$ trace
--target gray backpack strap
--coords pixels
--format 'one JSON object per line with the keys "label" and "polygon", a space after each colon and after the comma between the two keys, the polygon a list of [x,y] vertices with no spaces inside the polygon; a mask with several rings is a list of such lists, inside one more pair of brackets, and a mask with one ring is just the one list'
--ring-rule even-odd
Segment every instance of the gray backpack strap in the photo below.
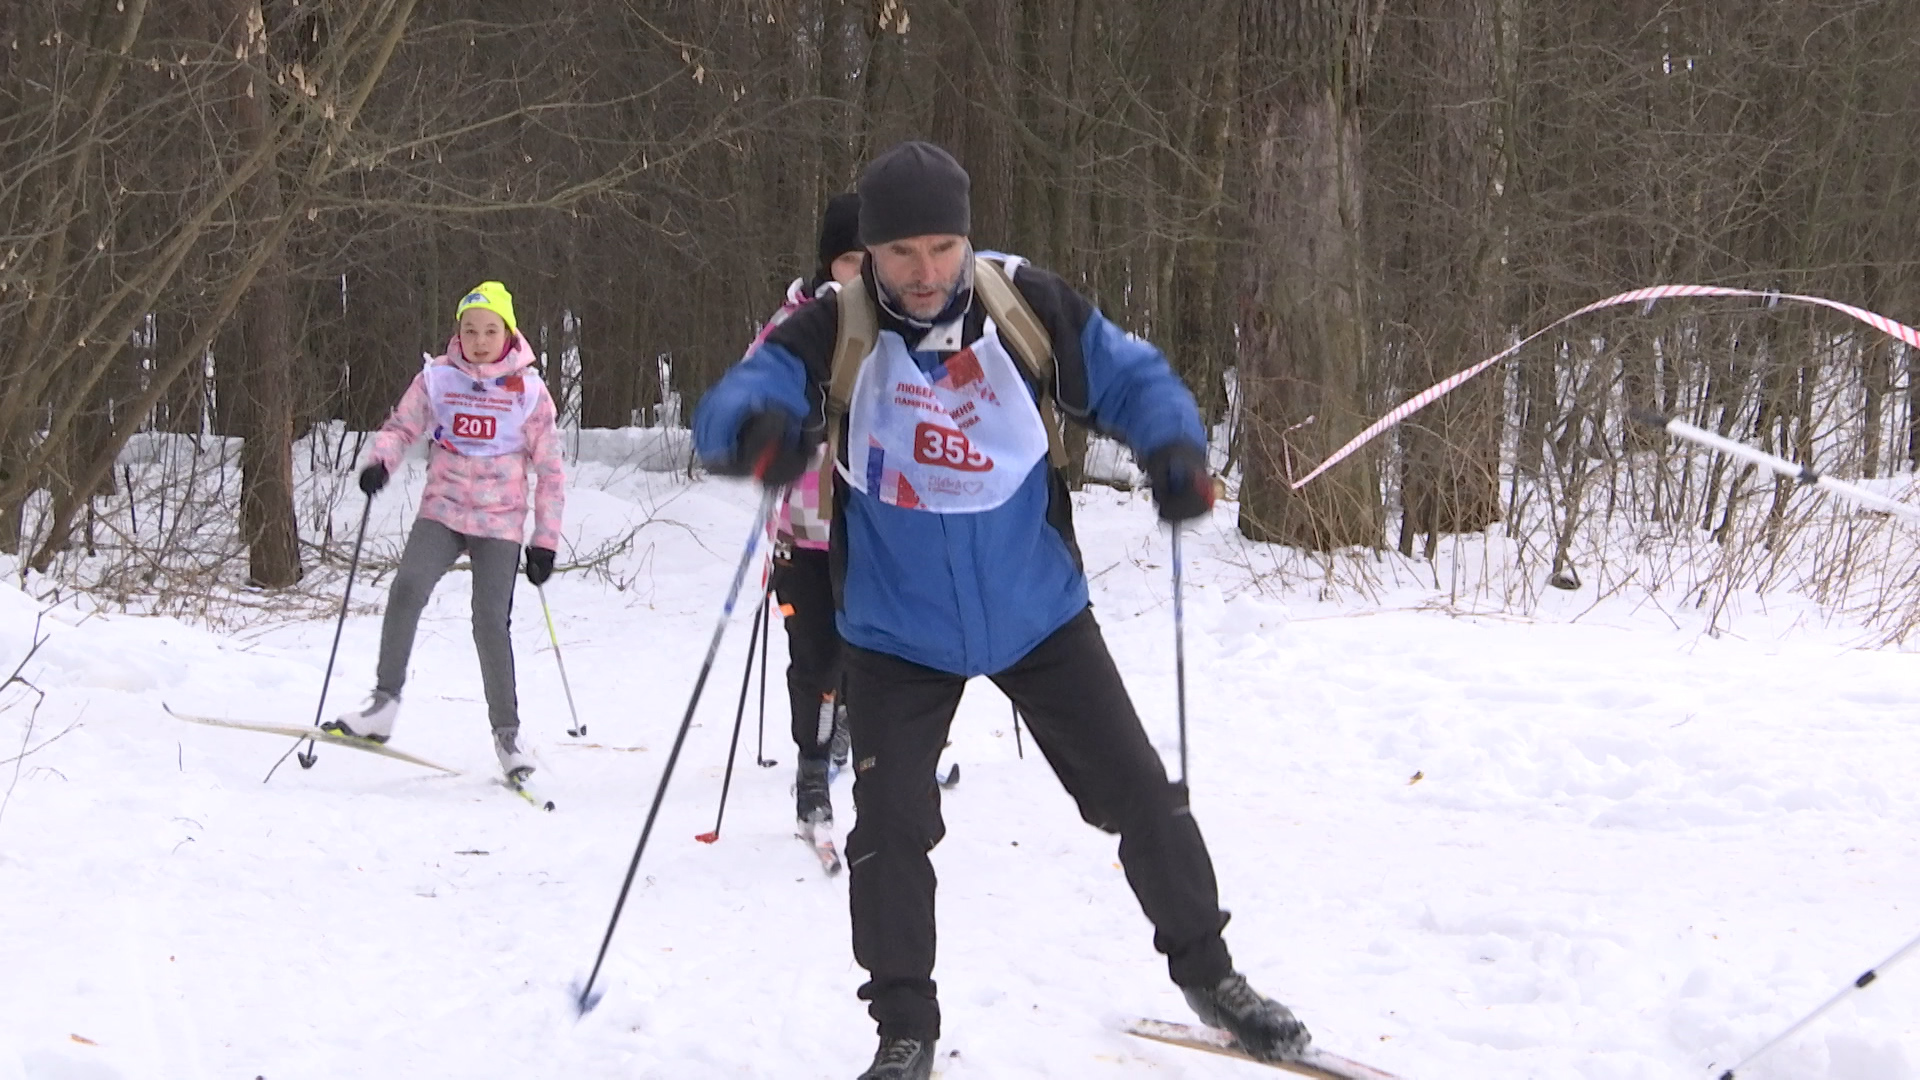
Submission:
{"label": "gray backpack strap", "polygon": [[1063,468],[1068,462],[1053,393],[1054,357],[1050,334],[1012,281],[1009,270],[996,261],[975,255],[974,289],[1002,336],[1035,385],[1040,413],[1047,432],[1049,461],[1054,468]]}
{"label": "gray backpack strap", "polygon": [[863,279],[858,278],[838,290],[838,328],[823,411],[827,452],[820,471],[820,495],[823,519],[832,521],[833,480],[840,449],[841,428],[850,407],[850,401],[863,361],[873,350],[877,341],[877,311]]}

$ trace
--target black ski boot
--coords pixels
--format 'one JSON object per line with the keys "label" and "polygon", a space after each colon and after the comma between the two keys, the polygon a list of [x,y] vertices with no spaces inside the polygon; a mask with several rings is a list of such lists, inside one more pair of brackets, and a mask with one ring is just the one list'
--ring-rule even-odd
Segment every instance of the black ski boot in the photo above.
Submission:
{"label": "black ski boot", "polygon": [[1203,1023],[1230,1033],[1249,1054],[1263,1061],[1274,1061],[1299,1055],[1306,1050],[1311,1038],[1303,1024],[1283,1005],[1260,994],[1251,987],[1244,976],[1235,972],[1212,987],[1181,987],[1185,998]]}
{"label": "black ski boot", "polygon": [[800,758],[795,788],[797,822],[803,825],[831,825],[833,818],[829,785],[829,761]]}
{"label": "black ski boot", "polygon": [[930,1077],[934,1059],[935,1041],[883,1037],[871,1065],[856,1080],[926,1080]]}
{"label": "black ski boot", "polygon": [[850,732],[847,725],[847,711],[844,704],[836,704],[835,718],[831,737],[829,743],[831,760],[836,767],[844,768],[848,763],[850,755]]}

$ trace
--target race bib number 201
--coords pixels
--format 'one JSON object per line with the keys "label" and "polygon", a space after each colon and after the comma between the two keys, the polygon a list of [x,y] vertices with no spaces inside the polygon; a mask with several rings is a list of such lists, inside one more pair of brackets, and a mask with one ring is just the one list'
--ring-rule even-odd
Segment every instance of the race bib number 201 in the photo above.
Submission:
{"label": "race bib number 201", "polygon": [[959,430],[921,421],[916,427],[914,439],[914,459],[919,464],[971,472],[982,472],[990,470],[993,464],[990,458],[972,445],[967,436]]}
{"label": "race bib number 201", "polygon": [[496,435],[496,418],[492,416],[456,413],[453,418],[453,437],[460,438],[482,440],[493,440]]}

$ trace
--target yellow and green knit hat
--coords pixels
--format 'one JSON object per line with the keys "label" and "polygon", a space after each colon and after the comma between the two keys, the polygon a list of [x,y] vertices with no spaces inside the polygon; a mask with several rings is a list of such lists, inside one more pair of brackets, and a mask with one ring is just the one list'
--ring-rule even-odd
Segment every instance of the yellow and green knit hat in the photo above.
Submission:
{"label": "yellow and green knit hat", "polygon": [[509,334],[517,333],[512,295],[500,281],[485,281],[476,286],[466,294],[460,303],[456,312],[456,321],[468,311],[476,308],[490,311],[501,318]]}

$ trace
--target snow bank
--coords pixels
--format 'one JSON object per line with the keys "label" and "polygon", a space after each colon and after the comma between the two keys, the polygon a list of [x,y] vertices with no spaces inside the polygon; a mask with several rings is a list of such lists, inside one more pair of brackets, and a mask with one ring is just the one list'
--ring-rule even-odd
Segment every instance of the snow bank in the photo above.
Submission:
{"label": "snow bank", "polygon": [[[712,827],[746,648],[744,613],[727,638],[602,977],[606,1002],[576,1022],[568,989],[589,967],[752,515],[750,489],[636,467],[617,445],[576,468],[568,547],[603,560],[545,588],[589,739],[574,740],[537,593],[521,582],[515,637],[524,723],[559,811],[540,815],[494,784],[462,573],[447,576],[423,621],[396,744],[466,771],[448,778],[340,748],[260,782],[286,741],[174,722],[160,708],[310,722],[333,636],[330,618],[265,620],[226,634],[168,619],[55,607],[42,622],[49,641],[22,674],[47,694],[29,733],[22,687],[0,693],[0,762],[0,790],[12,788],[0,827],[0,1078],[853,1076],[872,1052],[847,941],[845,880],[825,880],[791,832],[791,767],[776,658],[764,770],[741,753],[720,844],[691,840]],[[1195,812],[1213,847],[1237,961],[1261,987],[1295,1005],[1323,1044],[1419,1080],[1716,1076],[1920,930],[1920,766],[1911,655],[1859,646],[1867,634],[1806,600],[1774,597],[1722,633],[1710,611],[1631,591],[1543,595],[1533,616],[1472,610],[1394,560],[1334,592],[1235,536],[1229,505],[1188,542],[1187,638]],[[1111,1023],[1125,1013],[1185,1018],[1104,835],[1083,825],[1036,752],[1017,757],[1006,701],[981,682],[962,704],[949,753],[966,777],[944,800],[950,834],[940,848],[944,1078],[1251,1076],[1247,1066],[1126,1038]],[[1078,497],[1082,543],[1102,625],[1162,756],[1176,758],[1167,544],[1144,493],[1095,488]],[[1920,972],[1899,968],[1741,1076],[1762,1080],[1920,1080]],[[380,625],[372,606],[348,618],[326,709],[346,708],[369,686]],[[369,551],[397,552],[418,499],[412,468],[375,505]],[[0,662],[13,669],[47,603],[0,586]],[[843,829],[854,817],[844,776],[834,790]]]}

